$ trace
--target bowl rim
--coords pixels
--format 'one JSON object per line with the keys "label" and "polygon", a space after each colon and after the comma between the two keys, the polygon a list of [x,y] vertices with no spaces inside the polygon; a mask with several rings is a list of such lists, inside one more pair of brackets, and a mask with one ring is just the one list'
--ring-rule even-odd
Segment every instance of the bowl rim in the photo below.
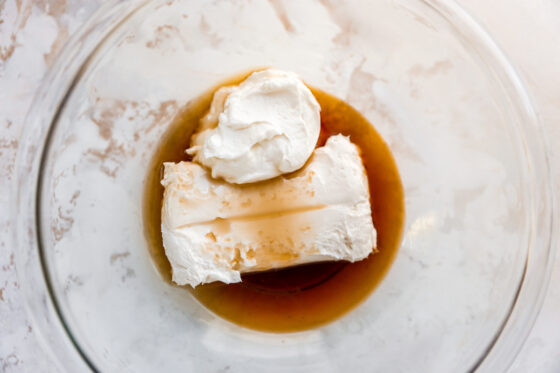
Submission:
{"label": "bowl rim", "polygon": [[[41,243],[39,195],[42,165],[55,124],[74,86],[100,46],[118,27],[151,0],[111,0],[105,2],[93,15],[68,41],[49,69],[37,91],[25,120],[16,159],[15,176],[11,182],[16,197],[11,199],[11,215],[16,227],[12,230],[16,249],[17,276],[23,290],[25,307],[43,348],[62,371],[99,370],[72,334],[53,291],[45,258],[42,254]],[[517,114],[524,121],[517,123],[518,131],[532,135],[521,138],[528,160],[528,179],[533,180],[529,203],[531,207],[530,248],[518,289],[509,313],[486,350],[469,371],[486,372],[506,371],[523,345],[536,319],[545,297],[553,266],[558,235],[554,230],[558,215],[551,173],[549,148],[542,124],[535,112],[534,106],[521,77],[490,35],[467,11],[454,1],[440,0],[413,0],[428,6],[447,22],[459,38],[468,41],[474,52],[494,62],[490,68],[514,107],[519,109]]]}

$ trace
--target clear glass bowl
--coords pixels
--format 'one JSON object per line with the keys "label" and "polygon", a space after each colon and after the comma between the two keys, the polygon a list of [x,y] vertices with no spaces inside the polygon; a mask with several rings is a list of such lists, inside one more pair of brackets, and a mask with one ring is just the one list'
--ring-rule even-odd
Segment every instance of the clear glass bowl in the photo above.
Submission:
{"label": "clear glass bowl", "polygon": [[[107,2],[72,39],[54,64],[39,91],[24,128],[17,163],[17,196],[13,204],[19,270],[29,311],[47,349],[65,371],[160,371],[297,372],[301,371],[442,372],[499,372],[507,369],[531,327],[540,306],[550,273],[556,215],[543,136],[529,99],[516,74],[487,34],[455,3],[435,0],[263,1]],[[172,119],[190,100],[225,78],[261,65],[294,71],[310,84],[346,100],[370,120],[390,145],[400,170],[405,192],[407,215],[402,246],[393,265],[380,286],[358,308],[331,324],[306,332],[275,334],[246,330],[212,315],[189,295],[161,280],[150,258],[142,224],[142,192],[148,164],[158,140]]]}

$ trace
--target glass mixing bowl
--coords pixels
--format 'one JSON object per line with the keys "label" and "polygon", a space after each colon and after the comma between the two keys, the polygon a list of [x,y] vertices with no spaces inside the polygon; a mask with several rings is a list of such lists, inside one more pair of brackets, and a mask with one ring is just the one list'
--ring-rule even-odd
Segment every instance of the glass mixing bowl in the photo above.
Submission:
{"label": "glass mixing bowl", "polygon": [[[542,130],[519,78],[487,34],[454,2],[430,0],[268,1],[191,1],[107,2],[71,40],[54,64],[36,96],[20,141],[13,211],[18,249],[18,268],[28,308],[45,347],[64,370],[127,371],[257,372],[344,371],[397,372],[499,372],[507,369],[531,327],[542,300],[552,265],[555,212]],[[142,195],[147,166],[160,137],[177,113],[193,98],[228,77],[264,65],[297,72],[307,83],[344,99],[368,118],[389,144],[398,165],[405,190],[406,219],[402,246],[387,276],[366,301],[345,316],[323,327],[303,332],[274,334],[249,330],[227,322],[209,312],[184,290],[170,286],[160,278],[149,254],[142,223]]]}

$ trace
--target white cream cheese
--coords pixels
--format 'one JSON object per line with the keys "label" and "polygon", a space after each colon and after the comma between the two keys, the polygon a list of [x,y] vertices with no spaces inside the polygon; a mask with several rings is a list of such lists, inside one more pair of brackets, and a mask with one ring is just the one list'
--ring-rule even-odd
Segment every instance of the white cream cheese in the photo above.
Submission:
{"label": "white cream cheese", "polygon": [[193,136],[187,153],[193,155],[195,161],[211,169],[212,177],[221,178],[231,183],[242,184],[270,179],[283,174],[295,171],[303,166],[315,148],[320,130],[320,107],[312,93],[294,73],[271,69],[267,69],[252,74],[239,85],[224,87],[215,92],[209,113],[204,117],[197,131]]}
{"label": "white cream cheese", "polygon": [[358,261],[365,258],[376,249],[376,233],[372,221],[367,177],[357,147],[342,135],[330,137],[325,146],[316,149],[305,167],[291,175],[256,184],[235,185],[211,178],[207,170],[194,162],[165,163],[162,184],[165,188],[162,212],[162,231],[165,250],[173,271],[173,281],[181,285],[188,284],[193,286],[214,281],[232,283],[241,281],[241,273],[285,267],[305,263],[332,260]]}

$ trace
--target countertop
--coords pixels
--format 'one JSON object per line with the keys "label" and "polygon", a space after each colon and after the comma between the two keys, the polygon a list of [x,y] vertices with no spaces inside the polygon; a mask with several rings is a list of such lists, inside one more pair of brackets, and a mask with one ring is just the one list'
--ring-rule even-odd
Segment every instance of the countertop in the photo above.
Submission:
{"label": "countertop", "polygon": [[[23,305],[23,297],[17,277],[9,205],[12,196],[11,185],[18,142],[26,113],[43,76],[67,39],[101,4],[101,0],[0,0],[0,207],[0,307],[0,372],[56,372],[55,365],[39,345]],[[551,150],[553,177],[556,190],[560,190],[560,33],[560,2],[553,0],[495,0],[491,2],[484,0],[460,0],[461,4],[488,30],[515,66],[528,88],[545,128]],[[549,373],[560,372],[560,277],[560,254],[556,259],[545,302],[532,331],[510,369],[510,373],[532,372]]]}

